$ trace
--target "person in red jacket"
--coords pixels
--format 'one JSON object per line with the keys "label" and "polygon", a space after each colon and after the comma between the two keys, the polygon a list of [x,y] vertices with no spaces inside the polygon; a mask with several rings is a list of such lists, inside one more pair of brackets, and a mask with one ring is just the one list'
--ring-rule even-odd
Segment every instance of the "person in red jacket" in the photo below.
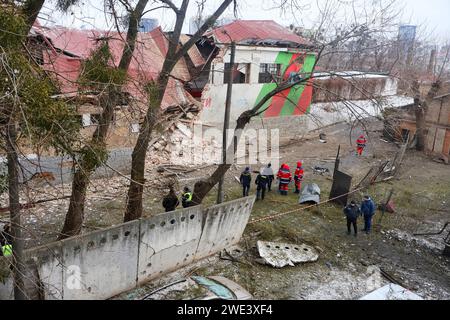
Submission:
{"label": "person in red jacket", "polygon": [[366,146],[367,141],[363,134],[356,140],[357,148],[357,154],[360,156],[362,156],[363,151]]}
{"label": "person in red jacket", "polygon": [[289,166],[287,164],[283,164],[278,172],[277,177],[279,181],[279,190],[281,195],[283,195],[287,196],[288,194],[289,185],[292,180],[292,177]]}
{"label": "person in red jacket", "polygon": [[300,193],[301,189],[301,184],[303,180],[304,176],[304,171],[302,166],[302,162],[298,161],[297,166],[294,176],[295,184],[295,193],[298,194]]}

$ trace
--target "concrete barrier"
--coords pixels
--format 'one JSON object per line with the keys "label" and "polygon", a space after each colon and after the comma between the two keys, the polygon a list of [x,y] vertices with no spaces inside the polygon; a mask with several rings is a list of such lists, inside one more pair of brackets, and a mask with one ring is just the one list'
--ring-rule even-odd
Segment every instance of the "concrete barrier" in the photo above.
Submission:
{"label": "concrete barrier", "polygon": [[[85,234],[25,251],[27,274],[26,288],[28,296],[34,299],[62,300],[93,299],[106,299],[131,289],[141,284],[216,253],[239,242],[249,218],[255,200],[253,196],[232,201],[205,209],[199,206],[162,214]],[[0,257],[0,300],[13,299],[13,285],[11,273],[8,275],[10,258]]]}
{"label": "concrete barrier", "polygon": [[139,249],[138,284],[157,278],[163,274],[174,270],[193,262],[202,231],[203,208],[200,206],[163,214],[146,219],[141,220],[141,235]]}
{"label": "concrete barrier", "polygon": [[[97,231],[77,237],[64,240],[62,245],[63,251],[63,260],[65,268],[63,274],[63,283],[65,283],[63,298],[65,300],[88,299],[105,299],[134,287],[136,282],[139,242],[140,221],[134,221],[104,230]],[[79,287],[76,282],[78,277],[78,272],[81,279]]]}
{"label": "concrete barrier", "polygon": [[196,254],[196,259],[207,257],[239,242],[246,226],[254,203],[254,197],[247,197],[211,207],[205,210],[204,225],[200,241]]}

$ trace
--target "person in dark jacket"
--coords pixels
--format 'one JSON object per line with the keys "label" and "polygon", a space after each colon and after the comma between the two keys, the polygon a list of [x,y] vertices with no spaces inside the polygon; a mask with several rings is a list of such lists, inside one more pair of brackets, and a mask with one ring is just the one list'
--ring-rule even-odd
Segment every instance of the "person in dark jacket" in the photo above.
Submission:
{"label": "person in dark jacket", "polygon": [[272,183],[275,178],[271,163],[270,162],[267,166],[262,169],[261,174],[267,177],[268,179],[268,192],[271,192],[271,189]]}
{"label": "person in dark jacket", "polygon": [[192,199],[193,195],[189,188],[188,187],[184,187],[182,197],[182,204],[183,208],[191,207],[193,204]]}
{"label": "person in dark jacket", "polygon": [[240,182],[242,186],[243,190],[243,197],[248,197],[251,183],[251,176],[250,169],[251,168],[247,167],[244,172],[243,171],[240,177]]}
{"label": "person in dark jacket", "polygon": [[344,214],[346,215],[347,221],[347,231],[349,236],[351,233],[351,225],[353,225],[354,232],[355,238],[357,235],[357,219],[361,214],[361,212],[355,201],[351,201],[350,205],[346,206],[344,209]]}
{"label": "person in dark jacket", "polygon": [[179,205],[179,201],[177,196],[175,192],[173,187],[171,185],[169,193],[164,197],[162,204],[165,209],[166,213],[167,212],[175,211],[177,206]]}
{"label": "person in dark jacket", "polygon": [[264,200],[265,196],[265,194],[269,180],[269,177],[266,176],[259,173],[255,181],[255,183],[257,186],[257,199],[255,200]]}
{"label": "person in dark jacket", "polygon": [[371,200],[370,196],[365,196],[361,205],[361,212],[364,218],[365,226],[363,231],[367,232],[365,233],[370,233],[371,229],[373,216],[375,215],[376,206],[372,199]]}

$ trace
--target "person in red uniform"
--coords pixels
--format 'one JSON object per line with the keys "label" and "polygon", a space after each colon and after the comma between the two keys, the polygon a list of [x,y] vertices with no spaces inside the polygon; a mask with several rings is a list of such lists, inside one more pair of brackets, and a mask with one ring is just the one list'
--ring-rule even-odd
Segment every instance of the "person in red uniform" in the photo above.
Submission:
{"label": "person in red uniform", "polygon": [[360,156],[362,156],[363,151],[366,146],[367,141],[363,134],[356,140],[357,148],[357,154]]}
{"label": "person in red uniform", "polygon": [[287,164],[283,164],[278,172],[277,177],[279,181],[279,190],[281,195],[287,196],[288,194],[289,185],[292,180],[292,177],[289,166]]}
{"label": "person in red uniform", "polygon": [[301,184],[303,180],[304,175],[304,171],[302,166],[302,162],[298,161],[297,166],[294,176],[295,184],[295,193],[298,194],[300,193],[301,189]]}

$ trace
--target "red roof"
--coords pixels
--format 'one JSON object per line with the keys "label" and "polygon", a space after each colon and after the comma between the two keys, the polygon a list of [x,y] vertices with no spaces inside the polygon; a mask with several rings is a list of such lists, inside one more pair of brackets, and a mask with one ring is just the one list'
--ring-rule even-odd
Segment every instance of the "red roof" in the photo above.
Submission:
{"label": "red roof", "polygon": [[229,43],[230,39],[237,43],[250,43],[273,42],[285,42],[297,45],[310,45],[309,41],[297,35],[286,28],[271,20],[237,20],[231,23],[214,29],[206,35],[208,36],[212,34],[219,43]]}
{"label": "red roof", "polygon": [[[48,39],[53,47],[64,53],[49,50],[44,54],[45,68],[55,73],[61,85],[62,94],[77,91],[76,81],[78,77],[82,59],[86,59],[98,45],[97,39],[104,37],[110,37],[109,44],[114,60],[113,64],[117,66],[121,57],[126,35],[116,32],[93,30],[86,30],[70,29],[61,27],[49,28],[34,26],[33,33],[41,35]],[[144,83],[152,80],[156,80],[162,67],[168,46],[168,39],[159,27],[150,32],[138,34],[134,55],[128,71],[130,80],[125,89],[136,99],[146,100],[146,95],[143,90]],[[163,103],[163,108],[175,104],[185,104],[190,98],[179,80],[170,79]],[[172,73],[176,78],[185,81],[190,80],[190,75],[185,60],[181,59],[177,64]]]}

